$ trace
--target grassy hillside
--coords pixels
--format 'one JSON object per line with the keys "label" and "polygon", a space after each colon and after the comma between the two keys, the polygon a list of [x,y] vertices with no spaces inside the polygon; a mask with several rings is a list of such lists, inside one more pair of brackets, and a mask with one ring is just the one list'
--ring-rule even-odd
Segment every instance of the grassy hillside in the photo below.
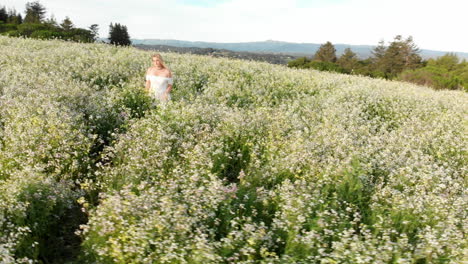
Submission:
{"label": "grassy hillside", "polygon": [[100,44],[85,44],[0,37],[0,263],[371,263],[460,263],[466,255],[466,214],[467,128],[468,94],[454,91],[437,91],[404,83],[289,68],[264,63],[168,53],[161,54],[174,73],[173,100],[166,106],[157,105],[143,93],[144,73],[150,62],[150,53],[132,48],[121,48]]}

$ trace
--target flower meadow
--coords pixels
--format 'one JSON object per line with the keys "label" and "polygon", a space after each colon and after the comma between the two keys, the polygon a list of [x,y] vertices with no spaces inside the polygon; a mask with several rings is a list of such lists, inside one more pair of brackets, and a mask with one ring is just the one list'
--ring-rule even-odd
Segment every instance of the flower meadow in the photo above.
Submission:
{"label": "flower meadow", "polygon": [[458,91],[438,91],[405,83],[307,70],[300,70],[257,62],[170,53],[161,54],[174,74],[173,100],[163,105],[153,101],[143,92],[145,71],[150,65],[150,52],[128,47],[0,37],[0,263],[461,263],[467,259],[467,129],[468,94]]}

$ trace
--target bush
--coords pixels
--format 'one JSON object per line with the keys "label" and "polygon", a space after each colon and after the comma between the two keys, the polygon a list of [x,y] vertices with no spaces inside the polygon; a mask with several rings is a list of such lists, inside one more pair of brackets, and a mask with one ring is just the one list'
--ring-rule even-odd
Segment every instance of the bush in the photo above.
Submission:
{"label": "bush", "polygon": [[33,32],[43,30],[52,30],[54,29],[50,26],[45,24],[25,23],[24,23],[17,26],[18,33],[22,36],[30,37]]}
{"label": "bush", "polygon": [[9,31],[13,31],[17,30],[17,25],[15,24],[6,24],[0,23],[0,33],[9,32]]}
{"label": "bush", "polygon": [[400,80],[406,81],[418,84],[432,87],[436,89],[441,89],[458,90],[462,89],[462,82],[461,78],[457,76],[453,73],[445,69],[432,66],[428,66],[426,67],[414,70],[408,70],[401,73],[399,77]]}
{"label": "bush", "polygon": [[288,62],[288,67],[299,68],[307,68],[310,66],[308,65],[311,61],[312,60],[305,58],[307,57],[302,57]]}
{"label": "bush", "polygon": [[311,61],[311,62],[307,64],[306,63],[307,67],[315,69],[321,71],[327,71],[343,73],[346,71],[337,64],[332,62],[320,61]]}
{"label": "bush", "polygon": [[62,34],[61,33],[48,30],[39,30],[32,32],[30,36],[31,38],[44,39],[61,38],[62,36]]}

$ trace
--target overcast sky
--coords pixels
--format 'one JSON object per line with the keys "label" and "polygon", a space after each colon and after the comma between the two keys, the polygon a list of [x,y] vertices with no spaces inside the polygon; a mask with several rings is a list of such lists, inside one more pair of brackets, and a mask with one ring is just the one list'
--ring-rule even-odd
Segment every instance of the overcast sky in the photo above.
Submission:
{"label": "overcast sky", "polygon": [[[377,45],[380,40],[391,41],[398,33],[405,38],[411,35],[419,48],[446,51],[468,52],[467,16],[468,0],[301,0],[135,0],[127,1],[105,0],[39,0],[47,8],[47,17],[53,16],[60,22],[68,15],[77,27],[87,28],[92,24],[98,24],[100,28],[100,37],[108,38],[109,23],[114,22],[126,25],[131,38],[142,39],[171,39],[197,41],[230,42],[243,42],[273,40],[303,43],[324,43],[329,40],[334,44],[352,44]],[[15,9],[23,14],[27,0],[0,0],[0,5]]]}

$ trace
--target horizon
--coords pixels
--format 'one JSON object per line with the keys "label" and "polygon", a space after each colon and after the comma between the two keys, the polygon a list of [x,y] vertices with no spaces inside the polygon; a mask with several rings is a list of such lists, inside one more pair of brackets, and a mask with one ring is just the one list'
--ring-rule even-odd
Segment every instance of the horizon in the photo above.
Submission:
{"label": "horizon", "polygon": [[[95,12],[96,1],[84,0],[79,2],[58,0],[39,0],[46,9],[46,18],[53,16],[60,23],[67,15],[77,27],[87,28],[92,24],[98,24],[100,38],[108,38],[108,27],[111,22],[126,25],[131,39],[155,39],[178,40],[197,42],[237,43],[272,41],[294,43],[308,43],[319,44],[329,41],[335,44],[370,46],[377,46],[380,41],[391,42],[396,35],[402,35],[404,39],[412,35],[414,43],[421,49],[449,52],[468,53],[468,36],[464,34],[454,34],[450,32],[463,32],[465,3],[461,0],[447,0],[443,2],[436,0],[415,0],[409,2],[405,0],[395,0],[390,3],[385,1],[361,0],[331,0],[325,1],[289,0],[176,0],[172,1],[154,0],[135,0],[130,3],[117,1],[112,3],[108,1],[99,3],[106,12]],[[25,4],[32,0],[3,0],[2,6],[14,9],[24,15]]]}
{"label": "horizon", "polygon": [[[309,44],[320,45],[325,43],[300,42],[296,42],[276,40],[268,39],[269,40],[250,41],[228,42],[219,42],[209,41],[191,40],[173,39],[151,38],[131,38],[131,40],[155,40],[174,41],[197,42],[211,43],[230,44],[237,44],[263,42],[277,42],[293,44]],[[424,48],[417,45],[419,49],[420,50],[440,52],[451,53],[460,53],[468,55],[468,52],[461,51],[457,51],[437,50]],[[364,46],[375,47],[378,45],[372,44],[360,44],[338,43],[331,43],[335,46],[337,45],[352,46]],[[100,37],[99,39],[106,39],[108,38],[104,38]],[[387,45],[388,43],[389,42],[384,43]],[[148,45],[150,44],[146,44],[144,45]]]}

